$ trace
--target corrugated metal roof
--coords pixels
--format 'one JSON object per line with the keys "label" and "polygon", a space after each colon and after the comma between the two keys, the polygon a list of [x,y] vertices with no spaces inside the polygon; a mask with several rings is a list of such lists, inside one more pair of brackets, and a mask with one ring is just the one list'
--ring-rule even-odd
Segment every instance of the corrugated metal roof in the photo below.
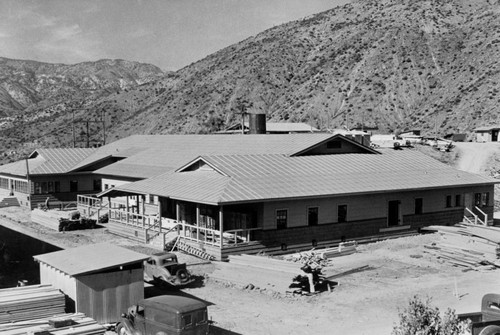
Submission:
{"label": "corrugated metal roof", "polygon": [[[96,151],[96,149],[90,148],[55,148],[51,149],[38,149],[33,152],[28,160],[29,175],[38,175],[64,173],[68,172],[77,164]],[[16,162],[0,166],[0,173],[22,176],[26,176],[27,172],[27,167],[26,160],[21,160]]]}
{"label": "corrugated metal roof", "polygon": [[101,169],[96,170],[95,173],[126,177],[135,168],[134,176],[145,178],[151,177],[152,169],[149,174],[144,167],[163,167],[167,169],[173,169],[186,164],[201,155],[264,154],[268,153],[289,155],[312,146],[333,136],[332,134],[320,133],[313,134],[255,135],[136,135],[117,141],[98,149],[96,153],[90,156],[75,168],[81,167],[108,156],[118,154],[122,154],[131,147],[136,148],[127,158]]}
{"label": "corrugated metal roof", "polygon": [[497,129],[500,129],[500,125],[493,125],[489,126],[484,126],[476,128],[475,127],[475,132],[480,132],[489,131]]}
{"label": "corrugated metal roof", "polygon": [[97,272],[125,265],[141,262],[150,257],[112,244],[102,243],[98,244],[89,245],[33,256],[36,260],[51,266],[71,276],[83,275]]}
{"label": "corrugated metal roof", "polygon": [[450,187],[469,185],[480,185],[498,183],[497,180],[457,170],[414,150],[385,150],[382,155],[362,154],[322,155],[316,156],[292,157],[274,154],[252,155],[202,156],[203,160],[216,167],[228,176],[224,176],[214,171],[198,171],[169,173],[146,180],[124,185],[116,189],[130,192],[147,193],[189,201],[214,204],[293,198],[344,195],[348,194],[369,193]]}

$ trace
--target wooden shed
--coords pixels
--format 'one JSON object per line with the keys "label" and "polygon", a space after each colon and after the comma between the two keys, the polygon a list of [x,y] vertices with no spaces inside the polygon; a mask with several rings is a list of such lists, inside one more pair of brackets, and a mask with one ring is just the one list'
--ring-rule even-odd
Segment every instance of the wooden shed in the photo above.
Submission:
{"label": "wooden shed", "polygon": [[479,127],[474,130],[476,134],[476,142],[496,142],[500,141],[500,135],[499,137],[500,129],[500,125],[491,125],[493,126],[489,126]]}
{"label": "wooden shed", "polygon": [[131,305],[144,298],[143,269],[143,261],[150,257],[115,245],[104,243],[100,243],[34,256],[35,260],[40,263],[40,276],[41,284],[49,284],[61,290],[69,298],[69,302],[74,305],[75,312],[81,312],[101,323],[117,322],[122,314]]}

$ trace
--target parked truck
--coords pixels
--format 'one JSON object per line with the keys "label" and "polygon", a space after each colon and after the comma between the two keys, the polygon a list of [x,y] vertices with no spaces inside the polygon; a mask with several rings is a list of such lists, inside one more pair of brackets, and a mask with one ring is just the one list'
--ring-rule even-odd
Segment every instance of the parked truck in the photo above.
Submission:
{"label": "parked truck", "polygon": [[165,295],[141,300],[135,305],[129,307],[127,313],[122,315],[121,321],[117,324],[116,331],[119,335],[169,335],[173,334],[198,335],[204,335],[209,333],[209,326],[207,306],[204,302],[195,299],[182,296]]}
{"label": "parked truck", "polygon": [[457,316],[461,320],[465,320],[469,319],[472,322],[471,327],[471,335],[500,335],[500,294],[495,294],[491,293],[483,296],[481,306],[481,311],[477,312],[460,314]]}

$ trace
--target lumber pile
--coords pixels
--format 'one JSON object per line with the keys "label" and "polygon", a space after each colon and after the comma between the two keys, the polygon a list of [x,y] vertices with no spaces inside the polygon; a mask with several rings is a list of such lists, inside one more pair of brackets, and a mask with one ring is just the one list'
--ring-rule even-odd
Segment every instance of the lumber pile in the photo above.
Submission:
{"label": "lumber pile", "polygon": [[322,260],[327,260],[333,258],[347,255],[355,253],[357,250],[357,241],[351,241],[349,242],[342,242],[336,247],[329,248],[317,250],[313,249],[309,251],[295,253],[290,255],[284,256],[285,260],[304,263],[310,262],[313,260],[318,263],[323,263]]}
{"label": "lumber pile", "polygon": [[[286,261],[279,259],[262,256],[246,255],[229,255],[229,262],[219,262],[215,263],[216,269],[209,277],[215,280],[222,282],[228,282],[246,288],[254,288],[263,289],[280,293],[285,294],[289,292],[296,292],[304,290],[302,289],[291,289],[296,278],[302,276],[307,276],[309,269],[311,274],[315,273],[317,274],[321,272],[321,267],[304,269],[304,264]],[[309,291],[315,292],[314,289]]]}
{"label": "lumber pile", "polygon": [[500,266],[500,228],[466,224],[459,224],[454,226],[432,226],[425,228],[425,230],[438,232],[441,237],[440,241],[431,245],[426,245],[426,251],[451,264],[469,269],[476,270],[494,269]]}
{"label": "lumber pile", "polygon": [[105,333],[106,329],[91,318],[87,317],[82,313],[76,313],[74,314],[59,314],[51,317],[34,319],[28,321],[24,321],[5,324],[0,324],[0,333],[3,335],[24,335],[28,334],[41,335],[101,335]]}
{"label": "lumber pile", "polygon": [[14,288],[0,289],[0,324],[28,320],[36,318],[48,317],[65,312],[65,297],[63,293],[49,285],[29,285],[31,286],[16,287]]}

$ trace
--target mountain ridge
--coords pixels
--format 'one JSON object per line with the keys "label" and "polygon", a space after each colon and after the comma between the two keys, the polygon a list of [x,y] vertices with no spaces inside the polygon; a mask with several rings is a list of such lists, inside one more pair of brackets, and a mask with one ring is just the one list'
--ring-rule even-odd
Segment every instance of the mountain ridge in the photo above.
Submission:
{"label": "mountain ridge", "polygon": [[[225,48],[173,73],[165,73],[143,84],[120,90],[105,90],[90,99],[74,99],[57,113],[46,113],[42,103],[27,110],[28,117],[13,123],[6,133],[15,137],[14,129],[35,124],[46,131],[31,134],[29,140],[36,138],[45,146],[72,145],[72,133],[63,126],[72,121],[68,114],[78,108],[86,108],[89,118],[97,119],[105,111],[107,142],[133,134],[208,133],[225,128],[240,119],[240,112],[266,112],[268,120],[286,122],[305,122],[320,129],[366,127],[377,128],[382,132],[398,132],[417,128],[425,134],[443,135],[454,132],[472,132],[475,127],[497,121],[500,84],[500,8],[499,1],[480,0],[470,3],[464,0],[359,0],[306,18],[277,26]],[[76,120],[85,120],[85,115],[77,111]],[[32,115],[45,116],[30,119]]]}

